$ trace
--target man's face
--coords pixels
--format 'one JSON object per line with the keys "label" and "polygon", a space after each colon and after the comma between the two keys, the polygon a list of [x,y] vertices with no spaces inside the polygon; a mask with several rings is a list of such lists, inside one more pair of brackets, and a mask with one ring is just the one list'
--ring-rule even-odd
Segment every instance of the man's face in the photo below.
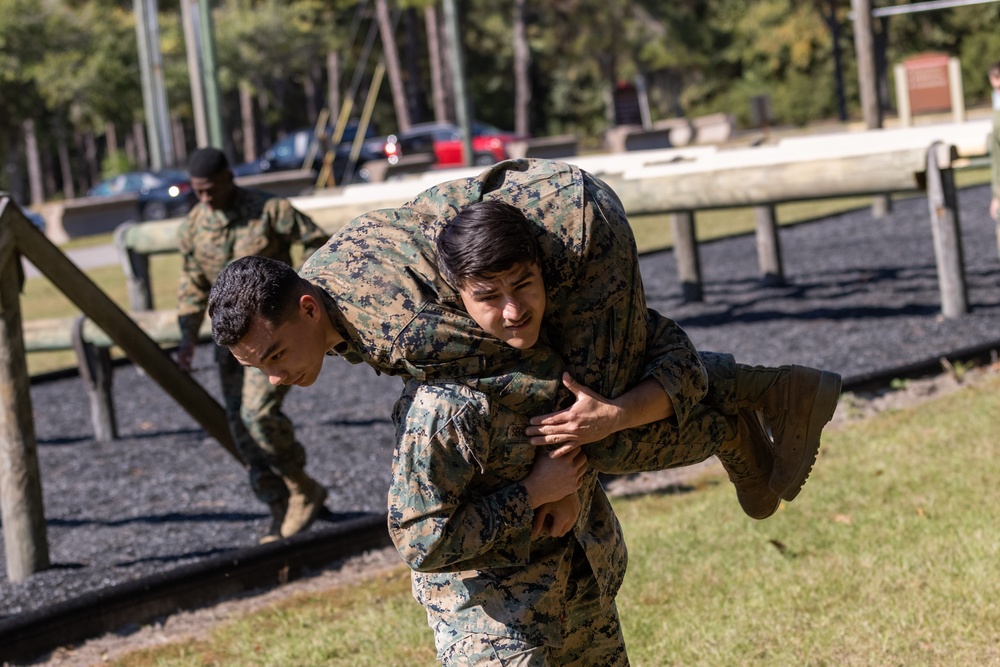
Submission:
{"label": "man's face", "polygon": [[488,333],[517,349],[528,349],[537,342],[545,309],[546,297],[540,267],[536,264],[522,263],[489,279],[469,281],[458,290],[471,317]]}
{"label": "man's face", "polygon": [[210,177],[191,177],[191,185],[199,201],[213,210],[224,209],[232,196],[234,185],[231,172],[227,169],[220,173]]}
{"label": "man's face", "polygon": [[990,75],[989,80],[990,84],[994,91],[1000,91],[1000,76],[996,76]]}
{"label": "man's face", "polygon": [[293,316],[281,323],[271,323],[259,317],[255,319],[248,332],[238,343],[230,347],[230,351],[242,365],[259,369],[267,375],[271,384],[310,386],[315,382],[321,370],[329,346],[317,316],[326,317],[326,313],[315,310],[318,306],[314,300],[304,304],[301,300],[299,307]]}

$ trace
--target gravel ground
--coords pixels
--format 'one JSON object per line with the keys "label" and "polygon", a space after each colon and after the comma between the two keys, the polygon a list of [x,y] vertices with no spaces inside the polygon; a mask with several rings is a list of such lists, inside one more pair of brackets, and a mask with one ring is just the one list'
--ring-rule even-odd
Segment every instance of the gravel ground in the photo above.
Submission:
{"label": "gravel ground", "polygon": [[[799,363],[833,369],[849,379],[1000,340],[1000,271],[993,225],[986,215],[989,193],[985,186],[963,190],[959,195],[971,314],[955,320],[941,319],[932,241],[925,198],[897,202],[890,216],[876,222],[866,209],[784,229],[780,235],[789,287],[767,288],[759,286],[754,237],[746,236],[703,244],[700,251],[705,283],[704,303],[683,304],[671,252],[643,256],[642,268],[650,306],[678,319],[701,349],[733,352],[743,362],[766,364]],[[32,388],[52,569],[11,585],[0,553],[0,619],[33,610],[105,587],[253,545],[267,525],[266,509],[254,499],[241,468],[157,387],[133,367],[116,370],[115,395],[121,440],[106,446],[93,441],[87,402],[77,378],[43,383]],[[310,455],[308,470],[331,490],[328,505],[341,518],[384,510],[392,445],[390,410],[401,382],[333,358],[313,388],[295,388],[285,404]],[[209,349],[202,349],[197,360],[206,365],[196,376],[216,397],[218,389]]]}

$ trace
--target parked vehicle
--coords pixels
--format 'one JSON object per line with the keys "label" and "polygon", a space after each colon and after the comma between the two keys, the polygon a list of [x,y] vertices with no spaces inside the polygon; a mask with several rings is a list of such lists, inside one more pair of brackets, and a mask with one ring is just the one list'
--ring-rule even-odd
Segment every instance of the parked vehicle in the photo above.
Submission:
{"label": "parked vehicle", "polygon": [[[291,133],[274,144],[260,158],[233,167],[233,175],[240,176],[271,172],[302,169],[306,162],[308,155],[312,154],[312,161],[307,167],[319,173],[323,165],[324,153],[319,148],[313,128],[304,128]],[[365,133],[366,138],[353,168],[352,181],[367,181],[363,165],[367,160],[384,158],[382,147],[386,139],[375,136],[375,128],[369,125]],[[337,146],[334,154],[333,171],[335,181],[339,184],[343,182],[349,160],[352,145],[358,130],[358,121],[349,121],[345,127],[341,141]],[[327,137],[333,137],[334,127],[326,127]]]}
{"label": "parked vehicle", "polygon": [[[409,130],[387,137],[384,150],[385,156],[391,163],[395,163],[401,156],[422,153],[434,154],[436,167],[463,165],[461,130],[456,124],[444,122],[414,124]],[[489,124],[474,121],[471,128],[472,132],[473,165],[488,165],[507,159],[507,144],[517,138],[513,133],[503,131]]]}
{"label": "parked vehicle", "polygon": [[171,169],[159,171],[136,171],[123,173],[102,182],[88,191],[85,196],[92,197],[110,196],[134,193],[138,194],[139,217],[143,220],[157,220],[185,215],[197,202],[197,197],[191,186],[188,174],[184,171]]}

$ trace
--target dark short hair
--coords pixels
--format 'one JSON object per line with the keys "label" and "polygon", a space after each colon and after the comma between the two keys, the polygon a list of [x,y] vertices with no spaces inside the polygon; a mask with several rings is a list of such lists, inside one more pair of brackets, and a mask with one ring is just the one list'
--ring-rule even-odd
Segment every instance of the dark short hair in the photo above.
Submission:
{"label": "dark short hair", "polygon": [[991,77],[996,78],[1000,77],[1000,61],[995,61],[991,66],[987,74]]}
{"label": "dark short hair", "polygon": [[235,346],[247,333],[257,317],[273,324],[279,324],[289,318],[297,306],[299,297],[306,292],[307,284],[290,266],[280,261],[258,256],[248,256],[234,261],[220,273],[209,294],[208,311],[212,324],[212,335],[216,343],[223,346]]}
{"label": "dark short hair", "polygon": [[445,225],[437,239],[438,266],[447,281],[453,285],[460,288],[471,280],[490,278],[519,264],[526,263],[540,263],[540,248],[531,223],[521,210],[505,202],[493,200],[485,200],[467,206]]}
{"label": "dark short hair", "polygon": [[193,177],[204,178],[211,178],[220,174],[229,169],[228,160],[222,151],[211,147],[207,147],[196,150],[190,157],[188,167],[189,175]]}

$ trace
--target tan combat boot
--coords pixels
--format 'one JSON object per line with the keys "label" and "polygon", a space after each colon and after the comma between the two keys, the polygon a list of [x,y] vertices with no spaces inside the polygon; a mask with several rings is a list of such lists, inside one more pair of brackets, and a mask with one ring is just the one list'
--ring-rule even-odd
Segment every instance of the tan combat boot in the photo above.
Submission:
{"label": "tan combat boot", "polygon": [[752,518],[762,520],[772,515],[780,504],[781,498],[770,489],[769,482],[772,473],[773,457],[770,441],[759,422],[758,417],[753,411],[740,410],[737,416],[737,432],[734,437],[726,441],[716,453],[736,489],[737,497],[745,513]]}
{"label": "tan combat boot", "polygon": [[286,471],[283,478],[289,490],[288,508],[281,526],[281,536],[286,538],[301,532],[313,522],[323,508],[323,504],[327,497],[327,492],[324,487],[305,473],[303,469],[299,468],[291,472]]}
{"label": "tan combat boot", "polygon": [[739,408],[759,411],[764,419],[764,426],[769,432],[773,442],[774,462],[769,484],[772,491],[782,498],[789,501],[795,498],[804,484],[816,460],[823,426],[833,417],[841,391],[841,376],[835,373],[801,366],[786,366],[775,368],[738,365],[736,379],[736,403]]}
{"label": "tan combat boot", "polygon": [[269,508],[272,520],[268,532],[258,539],[259,544],[267,544],[281,539],[281,527],[286,515],[288,505],[286,499],[282,499],[269,504]]}

